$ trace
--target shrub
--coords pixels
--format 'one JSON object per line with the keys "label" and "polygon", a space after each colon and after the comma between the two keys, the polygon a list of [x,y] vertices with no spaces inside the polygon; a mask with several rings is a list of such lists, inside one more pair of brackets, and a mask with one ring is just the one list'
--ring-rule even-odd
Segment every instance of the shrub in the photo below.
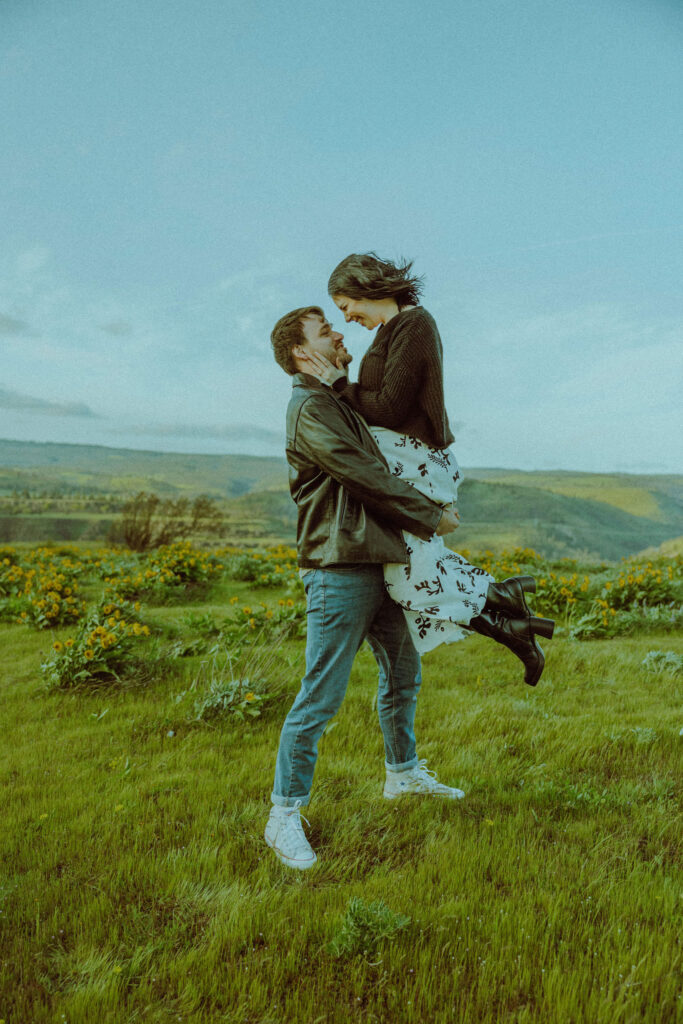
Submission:
{"label": "shrub", "polygon": [[642,563],[627,563],[610,579],[604,583],[602,596],[608,600],[612,606],[618,609],[625,609],[637,604],[652,606],[671,603],[681,599],[681,558]]}
{"label": "shrub", "polygon": [[76,621],[85,613],[86,603],[78,596],[77,569],[57,561],[53,564],[40,564],[27,568],[15,564],[5,573],[2,589],[11,596],[5,599],[5,615],[9,611],[21,623],[29,624],[43,630]]}
{"label": "shrub", "polygon": [[[264,603],[257,605],[246,604],[235,608],[231,619],[227,621],[223,629],[223,634],[232,638],[248,638],[251,633],[258,631],[264,636],[278,634],[281,639],[303,637],[306,630],[306,604],[304,600],[297,601],[289,598],[279,600],[277,611],[270,610]],[[235,597],[229,602],[234,605],[238,605],[239,599]]]}
{"label": "shrub", "polygon": [[598,598],[593,603],[588,612],[571,624],[570,631],[570,638],[581,640],[604,638],[614,636],[618,634],[620,627],[616,610],[610,607],[606,600]]}
{"label": "shrub", "polygon": [[641,665],[647,670],[657,674],[663,674],[665,673],[675,675],[683,674],[683,656],[672,651],[660,651],[654,650],[647,653]]}
{"label": "shrub", "polygon": [[111,594],[120,599],[128,600],[142,598],[163,603],[180,595],[186,597],[189,590],[194,590],[198,596],[222,570],[222,564],[213,556],[194,547],[187,541],[160,548],[145,557],[140,558],[132,566],[129,559],[124,559],[119,565],[110,566],[115,570],[104,578],[109,587]]}
{"label": "shrub", "polygon": [[328,948],[332,955],[338,958],[342,957],[367,956],[373,954],[381,942],[392,937],[410,923],[410,917],[391,911],[383,901],[367,903],[361,898],[355,897],[350,899],[345,916],[341,920],[339,929],[330,942]]}
{"label": "shrub", "polygon": [[240,721],[261,716],[263,705],[285,690],[290,664],[282,655],[282,643],[286,636],[286,628],[278,635],[263,630],[246,642],[239,638],[230,642],[222,635],[208,653],[210,659],[203,662],[189,689],[174,697],[174,705],[188,708],[192,699],[192,711],[186,713],[186,722],[209,722],[225,717]]}
{"label": "shrub", "polygon": [[122,674],[132,661],[131,653],[135,642],[150,636],[150,628],[137,620],[136,609],[129,605],[103,601],[81,625],[76,635],[53,644],[53,654],[40,665],[48,688],[68,689],[88,684],[120,680]]}
{"label": "shrub", "polygon": [[260,716],[261,712],[260,706],[267,700],[267,695],[255,692],[252,688],[249,680],[236,679],[219,680],[215,679],[210,681],[209,685],[205,693],[194,702],[195,719],[199,721],[209,721],[225,714],[242,721],[248,717],[254,718]]}
{"label": "shrub", "polygon": [[230,557],[226,562],[226,575],[233,580],[247,582],[253,582],[263,572],[264,564],[260,558],[252,554],[241,554]]}
{"label": "shrub", "polygon": [[200,533],[219,533],[222,528],[222,518],[214,500],[205,495],[197,497],[191,504],[188,498],[162,500],[157,494],[141,491],[124,504],[120,519],[111,529],[109,538],[112,543],[122,543],[132,550],[141,552],[167,545]]}
{"label": "shrub", "polygon": [[537,591],[535,597],[531,598],[537,611],[546,615],[559,616],[575,612],[576,608],[588,603],[591,586],[590,577],[584,573],[581,577],[577,571],[570,574],[541,570],[537,578]]}

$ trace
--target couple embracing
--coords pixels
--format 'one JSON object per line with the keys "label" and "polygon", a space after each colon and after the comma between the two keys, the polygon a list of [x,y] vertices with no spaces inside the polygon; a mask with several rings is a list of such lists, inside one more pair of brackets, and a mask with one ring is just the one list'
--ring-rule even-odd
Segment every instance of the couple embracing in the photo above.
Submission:
{"label": "couple embracing", "polygon": [[412,264],[396,265],[371,253],[346,257],[331,274],[327,291],[345,319],[377,332],[360,365],[357,384],[348,380],[349,352],[320,307],[303,307],[284,315],[270,334],[276,362],[292,377],[293,389],[287,412],[287,455],[292,495],[297,505],[297,553],[307,601],[306,674],[281,731],[265,841],[286,866],[305,870],[317,860],[302,828],[300,808],[308,804],[320,736],[342,703],[355,654],[366,639],[379,668],[377,708],[385,747],[385,799],[411,795],[461,799],[463,791],[442,784],[417,756],[414,729],[416,702],[421,682],[420,653],[478,632],[505,646],[523,662],[526,683],[536,685],[544,668],[544,656],[535,636],[552,636],[554,622],[531,615],[524,594],[535,590],[534,578],[523,576],[499,582],[446,547],[442,538],[459,526],[455,504],[460,476],[444,401],[442,345],[434,319],[419,303],[421,280],[411,274]]}

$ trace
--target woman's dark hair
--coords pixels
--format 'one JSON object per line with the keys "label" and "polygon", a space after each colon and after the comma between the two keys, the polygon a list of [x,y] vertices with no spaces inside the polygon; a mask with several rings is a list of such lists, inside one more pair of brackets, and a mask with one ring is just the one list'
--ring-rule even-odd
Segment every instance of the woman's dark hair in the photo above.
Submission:
{"label": "woman's dark hair", "polygon": [[328,283],[328,292],[331,297],[342,295],[354,299],[377,299],[393,298],[400,308],[418,304],[422,285],[422,278],[410,275],[413,261],[402,264],[380,259],[374,251],[363,254],[351,254],[339,263],[330,276]]}

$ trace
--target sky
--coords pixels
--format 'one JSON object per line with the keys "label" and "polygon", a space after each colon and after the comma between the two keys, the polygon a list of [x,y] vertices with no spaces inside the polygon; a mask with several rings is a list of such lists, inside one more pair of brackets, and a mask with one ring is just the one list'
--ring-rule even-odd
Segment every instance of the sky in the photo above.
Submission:
{"label": "sky", "polygon": [[293,307],[321,304],[353,353],[351,379],[373,336],[357,324],[346,325],[326,293],[328,274],[351,251],[411,260],[424,281],[423,304],[435,316],[444,345],[446,402],[461,466],[681,474],[683,351],[683,129],[683,6],[674,0],[391,0],[236,2],[232,0],[63,0],[4,0],[0,7],[0,438],[171,451],[281,455],[291,381],[273,361],[269,337],[274,322]]}

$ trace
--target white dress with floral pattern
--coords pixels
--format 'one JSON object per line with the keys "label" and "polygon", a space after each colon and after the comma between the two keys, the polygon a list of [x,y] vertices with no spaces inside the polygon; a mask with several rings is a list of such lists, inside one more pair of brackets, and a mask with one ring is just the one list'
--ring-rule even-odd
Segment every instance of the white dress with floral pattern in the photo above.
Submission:
{"label": "white dress with floral pattern", "polygon": [[[472,631],[462,628],[483,609],[492,577],[483,570],[472,565],[457,553],[447,548],[442,538],[434,535],[427,541],[403,531],[410,560],[409,564],[389,563],[384,565],[385,584],[390,595],[403,609],[412,639],[419,653],[424,653],[443,643],[451,643],[464,638]],[[411,484],[433,501],[445,507],[455,502],[462,475],[452,450],[433,448],[414,437],[381,427],[368,426],[392,473]]]}

